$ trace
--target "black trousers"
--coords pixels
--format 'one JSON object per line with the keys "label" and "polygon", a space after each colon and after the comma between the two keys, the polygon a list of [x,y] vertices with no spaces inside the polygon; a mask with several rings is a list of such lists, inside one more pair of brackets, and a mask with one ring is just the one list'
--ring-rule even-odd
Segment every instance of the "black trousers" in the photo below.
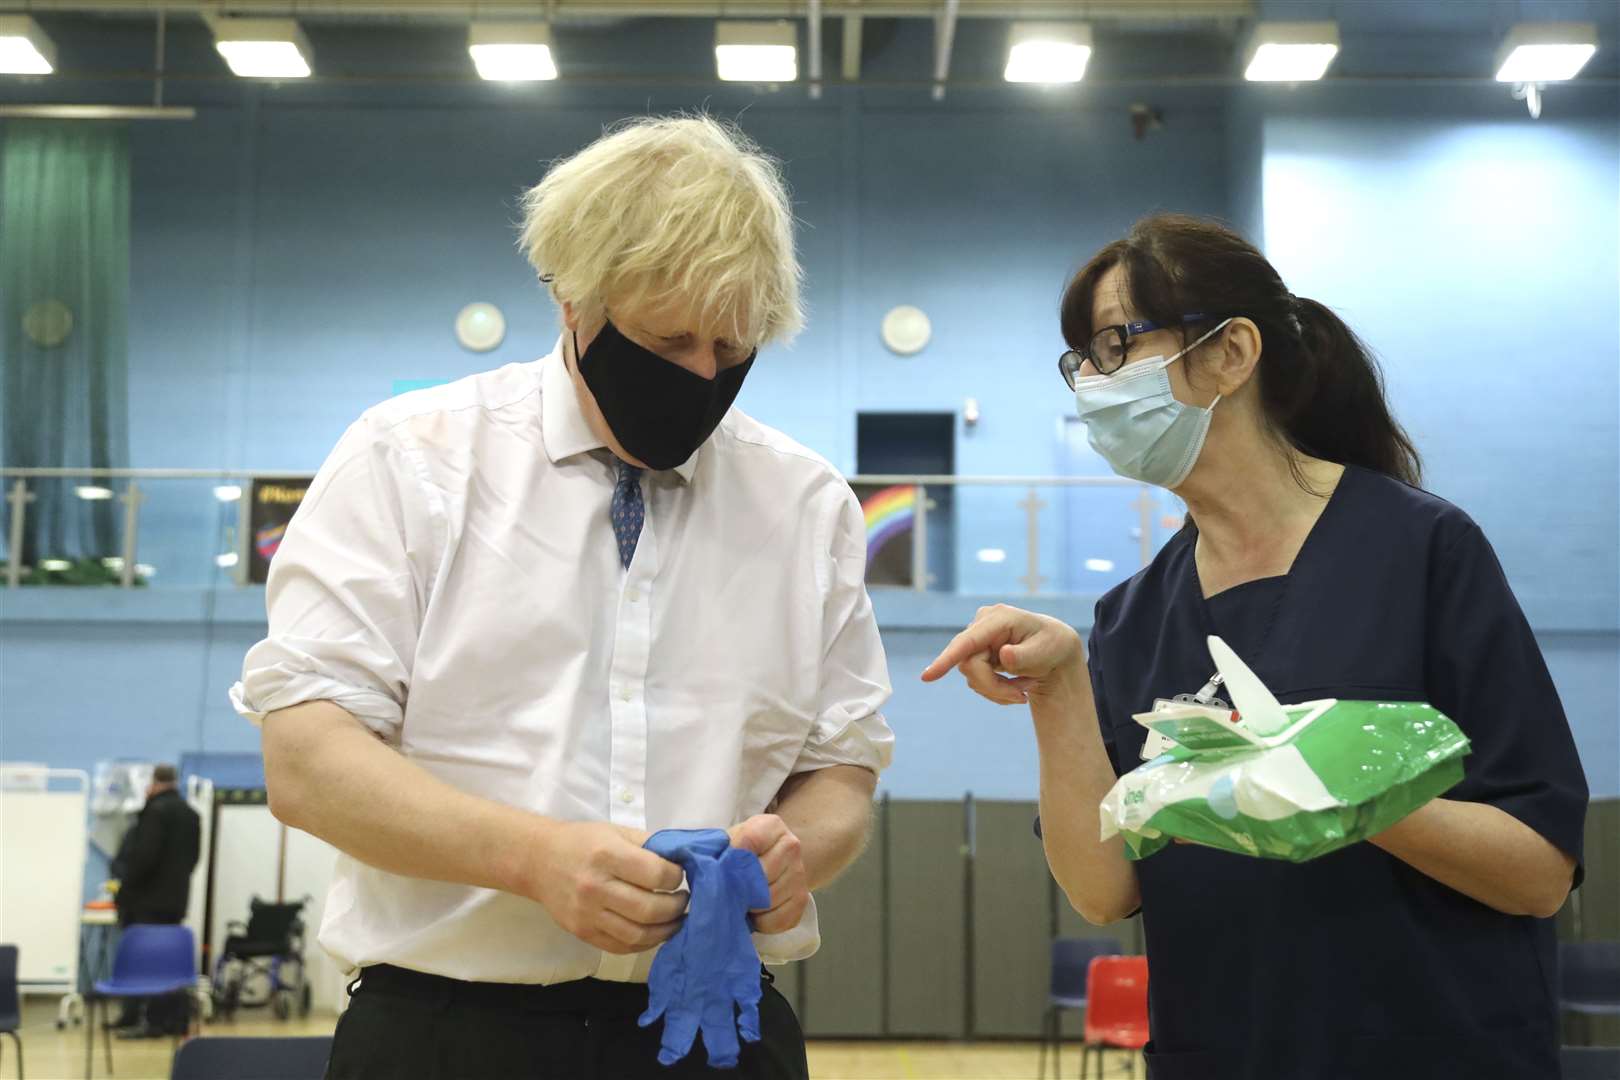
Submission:
{"label": "black trousers", "polygon": [[589,979],[546,987],[471,983],[381,965],[362,969],[349,1007],[338,1022],[326,1080],[503,1080],[681,1080],[728,1077],[738,1080],[809,1080],[803,1034],[792,1008],[765,975],[760,1009],[762,1040],[744,1046],[735,1070],[710,1070],[700,1036],[688,1057],[668,1068],[657,1063],[662,1021],[644,1029],[636,1025],[649,1000],[646,985],[612,983]]}
{"label": "black trousers", "polygon": [[[143,998],[121,998],[118,1025],[124,1027],[144,1024],[149,1030],[167,1035],[182,1035],[190,1030],[191,1004],[188,993],[182,993]],[[132,925],[178,925],[184,921],[184,914],[146,910],[119,910],[120,932]]]}

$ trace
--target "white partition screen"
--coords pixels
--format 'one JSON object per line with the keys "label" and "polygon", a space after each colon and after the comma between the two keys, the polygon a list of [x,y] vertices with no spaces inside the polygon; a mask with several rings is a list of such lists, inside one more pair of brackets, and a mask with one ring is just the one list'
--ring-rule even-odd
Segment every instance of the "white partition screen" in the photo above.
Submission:
{"label": "white partition screen", "polygon": [[0,914],[0,942],[19,946],[19,988],[26,993],[68,993],[76,989],[87,836],[89,775],[79,770],[31,769],[27,777],[0,764]]}

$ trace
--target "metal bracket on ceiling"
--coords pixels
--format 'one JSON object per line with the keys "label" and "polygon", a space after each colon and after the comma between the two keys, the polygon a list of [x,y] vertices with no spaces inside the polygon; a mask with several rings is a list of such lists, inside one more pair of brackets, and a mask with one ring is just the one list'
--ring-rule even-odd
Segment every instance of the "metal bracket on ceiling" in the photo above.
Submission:
{"label": "metal bracket on ceiling", "polygon": [[939,102],[945,98],[945,84],[949,74],[950,60],[959,9],[959,0],[944,0],[936,17],[934,84],[932,90],[932,99]]}

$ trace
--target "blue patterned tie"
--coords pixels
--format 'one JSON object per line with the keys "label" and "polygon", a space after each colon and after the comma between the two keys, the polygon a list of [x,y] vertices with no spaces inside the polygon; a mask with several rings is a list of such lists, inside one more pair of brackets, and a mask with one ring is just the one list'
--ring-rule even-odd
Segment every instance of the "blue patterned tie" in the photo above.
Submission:
{"label": "blue patterned tie", "polygon": [[627,569],[633,557],[645,517],[643,499],[639,481],[642,469],[620,462],[618,466],[618,477],[611,502],[611,520],[619,551],[622,566]]}

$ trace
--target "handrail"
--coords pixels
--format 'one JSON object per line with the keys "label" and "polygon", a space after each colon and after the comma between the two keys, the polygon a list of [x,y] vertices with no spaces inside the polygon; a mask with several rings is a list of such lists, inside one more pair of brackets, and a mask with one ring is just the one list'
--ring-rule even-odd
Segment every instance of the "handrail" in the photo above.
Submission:
{"label": "handrail", "polygon": [[[316,472],[300,470],[238,469],[20,467],[0,466],[0,477],[12,478],[67,479],[75,478],[120,479],[251,479],[263,477],[282,479],[313,479]],[[1141,487],[1137,481],[1115,476],[961,475],[912,474],[853,474],[845,478],[853,484],[952,486],[1064,486]]]}
{"label": "handrail", "polygon": [[[928,590],[928,512],[935,504],[928,496],[928,488],[1022,487],[1028,495],[1016,505],[1026,514],[1026,574],[1022,579],[1029,594],[1039,593],[1046,579],[1039,574],[1040,513],[1048,504],[1037,495],[1040,488],[1133,488],[1141,493],[1135,504],[1142,565],[1152,558],[1154,503],[1150,486],[1118,476],[1056,476],[897,474],[856,474],[845,477],[851,485],[914,488],[917,511],[913,519],[912,587],[918,591]],[[124,481],[123,490],[115,496],[122,505],[122,553],[117,562],[122,586],[132,587],[137,573],[136,555],[141,503],[148,497],[140,483],[167,480],[251,481],[263,478],[293,481],[314,479],[315,472],[294,470],[161,468],[46,467],[0,466],[0,494],[10,510],[8,558],[5,570],[5,585],[18,588],[23,570],[16,555],[21,549],[28,503],[34,499],[28,480],[71,480]],[[98,485],[94,497],[105,499],[114,497],[110,489]],[[240,499],[244,492],[236,490],[218,496],[224,501]],[[87,485],[80,496],[92,497]],[[243,516],[241,528],[245,532],[247,518]]]}

